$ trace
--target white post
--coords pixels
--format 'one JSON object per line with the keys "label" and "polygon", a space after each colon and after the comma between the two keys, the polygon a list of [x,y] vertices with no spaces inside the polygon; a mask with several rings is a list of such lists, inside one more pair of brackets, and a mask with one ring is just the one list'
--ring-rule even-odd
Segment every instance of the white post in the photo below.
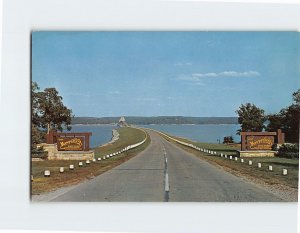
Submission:
{"label": "white post", "polygon": [[49,170],[45,170],[44,173],[45,178],[46,177],[50,177],[50,171]]}
{"label": "white post", "polygon": [[229,160],[232,160],[232,156],[228,157],[231,159]]}
{"label": "white post", "polygon": [[235,161],[239,160],[237,159],[239,158],[235,157]]}
{"label": "white post", "polygon": [[284,176],[287,175],[288,172],[287,169],[283,169],[283,174]]}
{"label": "white post", "polygon": [[227,155],[225,153],[225,158],[227,158]]}
{"label": "white post", "polygon": [[244,163],[244,159],[241,159],[241,163]]}
{"label": "white post", "polygon": [[101,161],[101,158],[96,159],[99,161]]}
{"label": "white post", "polygon": [[96,159],[95,158],[91,161],[96,162]]}
{"label": "white post", "polygon": [[60,167],[60,171],[59,169],[60,173],[62,173],[64,172],[64,167]]}
{"label": "white post", "polygon": [[72,163],[70,166],[69,164],[69,169],[72,170],[74,169],[74,165]]}
{"label": "white post", "polygon": [[252,165],[252,161],[250,159],[249,164],[250,167]]}
{"label": "white post", "polygon": [[258,168],[261,168],[261,163],[259,163],[257,164]]}
{"label": "white post", "polygon": [[78,165],[80,166],[78,167],[80,167],[84,166],[83,165],[82,161],[81,163],[80,161]]}
{"label": "white post", "polygon": [[269,171],[273,171],[273,169],[271,165],[268,166],[269,170]]}
{"label": "white post", "polygon": [[90,163],[90,161],[88,160],[86,160],[86,164],[89,165]]}

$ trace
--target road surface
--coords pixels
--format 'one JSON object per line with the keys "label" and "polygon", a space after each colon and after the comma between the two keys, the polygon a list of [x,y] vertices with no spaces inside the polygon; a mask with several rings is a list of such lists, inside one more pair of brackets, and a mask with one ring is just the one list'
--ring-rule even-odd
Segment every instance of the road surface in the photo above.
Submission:
{"label": "road surface", "polygon": [[89,181],[76,186],[75,188],[52,199],[55,202],[62,201],[81,202],[99,201],[116,202],[138,202],[142,201],[149,202],[250,202],[282,201],[282,200],[261,188],[253,184],[248,183],[241,179],[196,157],[164,139],[158,133],[148,130],[151,140],[151,144],[142,152],[133,158],[109,171],[104,173]]}

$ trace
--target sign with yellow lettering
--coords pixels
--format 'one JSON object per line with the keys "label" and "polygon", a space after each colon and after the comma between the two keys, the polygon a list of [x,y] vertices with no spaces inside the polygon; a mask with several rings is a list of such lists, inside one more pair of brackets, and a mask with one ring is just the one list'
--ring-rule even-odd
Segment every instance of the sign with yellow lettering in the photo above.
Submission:
{"label": "sign with yellow lettering", "polygon": [[77,137],[59,137],[57,140],[57,146],[59,151],[83,151],[84,147],[83,138]]}
{"label": "sign with yellow lettering", "polygon": [[274,143],[274,136],[247,136],[246,141],[247,139],[247,149],[250,150],[271,150]]}

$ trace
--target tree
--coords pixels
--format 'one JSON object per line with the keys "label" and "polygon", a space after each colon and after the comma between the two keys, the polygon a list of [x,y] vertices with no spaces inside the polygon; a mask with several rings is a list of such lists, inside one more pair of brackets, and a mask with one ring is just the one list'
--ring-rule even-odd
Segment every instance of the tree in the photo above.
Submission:
{"label": "tree", "polygon": [[242,104],[236,112],[238,115],[238,121],[240,125],[241,123],[241,129],[237,131],[238,135],[241,132],[249,131],[258,132],[262,131],[264,128],[264,120],[265,122],[264,110],[257,107],[253,104],[247,103],[246,104]]}
{"label": "tree", "polygon": [[297,91],[293,93],[293,99],[295,103],[293,104],[300,106],[300,89],[297,90]]}
{"label": "tree", "polygon": [[286,137],[286,141],[294,143],[299,143],[299,123],[300,109],[299,105],[292,104],[292,105],[285,109],[284,112],[284,117],[282,123],[282,129],[284,133],[285,131]]}
{"label": "tree", "polygon": [[283,112],[281,110],[279,113],[273,114],[268,115],[267,118],[269,122],[267,126],[266,127],[266,131],[271,132],[276,132],[277,130],[282,128],[282,124],[284,116]]}
{"label": "tree", "polygon": [[69,130],[71,129],[70,125],[72,116],[72,110],[67,108],[62,101],[63,99],[55,88],[45,88],[44,91],[39,91],[40,89],[36,82],[32,82],[31,88],[32,108],[32,124],[36,127],[46,129],[48,133],[52,129],[54,129],[62,131],[64,127]]}
{"label": "tree", "polygon": [[275,131],[278,129],[282,129],[282,130],[286,135],[286,141],[291,142],[298,143],[299,141],[299,128],[300,108],[300,89],[297,89],[299,90],[293,93],[293,97],[294,103],[287,107],[282,109],[281,110],[278,114],[272,114],[268,116],[269,123],[267,127],[268,132],[269,131]]}
{"label": "tree", "polygon": [[71,129],[70,125],[73,111],[64,106],[62,100],[64,99],[58,95],[58,91],[54,88],[47,88],[43,91],[39,91],[40,89],[36,82],[31,82],[31,102],[32,107],[31,116],[31,149],[35,150],[37,144],[43,142],[46,133],[45,130],[49,133],[50,129],[54,129],[62,131],[64,126],[69,130]]}
{"label": "tree", "polygon": [[31,122],[34,126],[39,127],[40,127],[39,120],[39,111],[40,113],[39,104],[39,100],[41,95],[40,92],[38,92],[40,89],[37,83],[36,82],[32,82],[31,85],[31,97],[32,107]]}
{"label": "tree", "polygon": [[39,106],[40,93],[38,92],[40,88],[36,82],[32,82],[31,85],[31,103],[32,107],[31,116],[31,149],[34,150],[36,149],[36,145],[42,142],[44,137],[44,132],[38,127],[40,127],[39,114],[40,111]]}
{"label": "tree", "polygon": [[72,115],[72,110],[67,108],[62,102],[63,98],[62,97],[58,95],[58,91],[54,88],[46,88],[43,93],[42,91],[40,94],[39,103],[39,110],[40,108],[39,117],[40,123],[42,127],[47,129],[47,134],[52,129],[54,129],[62,131],[64,127],[68,129],[69,130],[72,128],[70,127]]}

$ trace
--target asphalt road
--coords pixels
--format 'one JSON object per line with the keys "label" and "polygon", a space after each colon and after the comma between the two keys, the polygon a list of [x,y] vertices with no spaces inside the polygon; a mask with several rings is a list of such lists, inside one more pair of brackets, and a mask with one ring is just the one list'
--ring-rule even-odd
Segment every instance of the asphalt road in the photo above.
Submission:
{"label": "asphalt road", "polygon": [[151,140],[151,144],[141,153],[128,161],[97,177],[89,181],[79,185],[67,192],[51,200],[56,202],[61,201],[81,202],[79,201],[135,202],[145,201],[146,202],[251,202],[264,202],[283,201],[272,194],[257,186],[246,182],[239,178],[196,157],[164,139],[158,134],[149,130]]}

